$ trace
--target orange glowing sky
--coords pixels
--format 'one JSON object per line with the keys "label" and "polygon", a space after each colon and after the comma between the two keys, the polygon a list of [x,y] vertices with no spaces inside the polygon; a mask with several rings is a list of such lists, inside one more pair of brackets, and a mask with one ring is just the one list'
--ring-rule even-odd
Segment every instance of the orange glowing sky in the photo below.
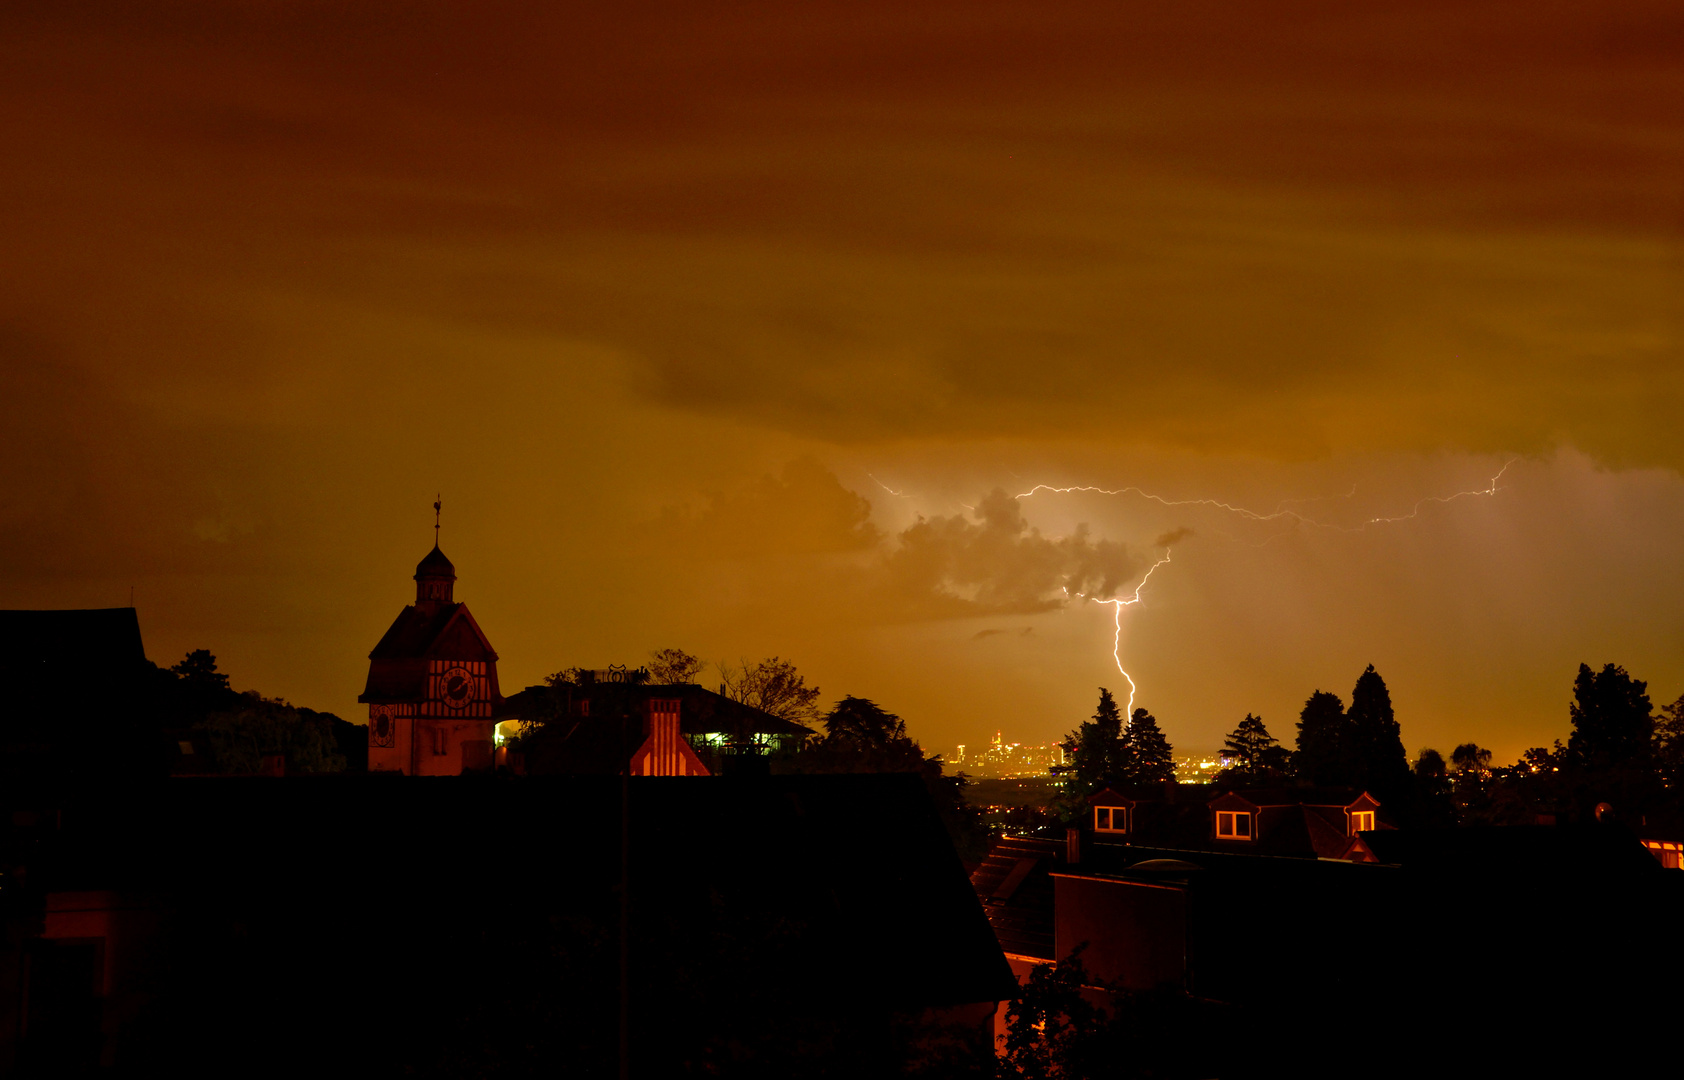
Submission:
{"label": "orange glowing sky", "polygon": [[[512,690],[563,666],[640,662],[652,648],[794,659],[830,697],[867,695],[902,714],[925,745],[1056,738],[1091,712],[1098,685],[1124,686],[1111,661],[1111,609],[1062,594],[1128,595],[1170,531],[1191,529],[1123,621],[1122,653],[1141,695],[1178,746],[1210,748],[1249,710],[1284,738],[1312,689],[1345,694],[1369,661],[1388,679],[1410,749],[1476,739],[1505,757],[1564,734],[1577,663],[1622,662],[1664,702],[1684,693],[1684,363],[1684,8],[1657,3],[528,4],[334,3],[9,4],[0,18],[0,394],[0,607],[137,605],[153,660],[209,646],[236,683],[353,717],[369,650],[406,598],[442,491],[446,549]],[[1273,510],[1283,502],[1332,529],[1097,493],[1008,498],[1039,483],[1126,488]],[[1482,488],[1513,457],[1498,494],[1425,505],[1412,520],[1356,529],[1429,498]]]}

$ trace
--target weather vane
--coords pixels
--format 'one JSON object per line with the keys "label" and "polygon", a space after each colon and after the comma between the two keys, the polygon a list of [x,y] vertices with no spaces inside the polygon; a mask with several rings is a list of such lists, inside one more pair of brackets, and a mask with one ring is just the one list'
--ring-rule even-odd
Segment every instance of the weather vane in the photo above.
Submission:
{"label": "weather vane", "polygon": [[437,493],[434,505],[435,513],[435,547],[437,547],[439,542],[439,537],[440,521],[442,505],[442,495]]}

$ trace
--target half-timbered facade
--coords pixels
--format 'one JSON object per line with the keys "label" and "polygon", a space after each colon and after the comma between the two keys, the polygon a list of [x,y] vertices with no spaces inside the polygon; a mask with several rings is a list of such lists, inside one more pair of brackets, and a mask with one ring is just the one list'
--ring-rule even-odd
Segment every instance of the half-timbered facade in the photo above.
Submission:
{"label": "half-timbered facade", "polygon": [[521,733],[521,743],[510,767],[531,774],[627,774],[635,776],[706,776],[747,771],[765,773],[770,752],[793,748],[812,735],[813,730],[693,684],[648,684],[646,671],[609,670],[576,672],[574,681],[557,680],[511,694],[496,718]]}
{"label": "half-timbered facade", "polygon": [[371,653],[367,686],[358,701],[368,704],[369,769],[417,775],[458,775],[466,769],[489,768],[492,758],[494,715],[503,702],[498,687],[495,652],[466,606],[453,600],[454,567],[437,546],[416,567],[417,597],[415,604],[405,607]]}

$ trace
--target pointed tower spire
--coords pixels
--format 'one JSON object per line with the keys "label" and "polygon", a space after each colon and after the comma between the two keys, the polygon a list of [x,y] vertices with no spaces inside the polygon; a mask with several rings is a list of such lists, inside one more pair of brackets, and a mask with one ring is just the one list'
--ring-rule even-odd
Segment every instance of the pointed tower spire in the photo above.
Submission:
{"label": "pointed tower spire", "polygon": [[417,583],[417,604],[429,610],[436,610],[437,604],[449,604],[453,602],[452,592],[455,575],[453,566],[441,551],[438,543],[442,505],[442,497],[437,495],[434,504],[435,516],[435,546],[418,566],[415,576]]}

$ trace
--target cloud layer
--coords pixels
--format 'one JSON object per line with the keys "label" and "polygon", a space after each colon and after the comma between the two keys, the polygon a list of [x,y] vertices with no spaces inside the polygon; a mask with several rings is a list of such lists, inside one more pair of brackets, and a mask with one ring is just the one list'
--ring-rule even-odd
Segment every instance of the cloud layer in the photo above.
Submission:
{"label": "cloud layer", "polygon": [[1087,526],[1079,524],[1070,536],[1047,537],[1025,521],[1020,502],[996,487],[970,514],[922,519],[899,534],[884,563],[890,594],[912,611],[932,618],[1030,614],[1053,610],[1077,598],[1108,599],[1146,568],[1142,559],[1117,540],[1093,539]]}
{"label": "cloud layer", "polygon": [[[431,539],[431,499],[444,490],[447,548],[515,683],[573,663],[618,663],[670,643],[718,655],[798,655],[820,682],[890,702],[926,731],[1091,712],[1091,686],[1110,672],[1111,611],[1077,604],[1047,615],[1067,594],[1120,595],[1184,526],[1199,530],[1125,621],[1163,715],[1257,709],[1245,686],[1287,702],[1322,669],[1406,656],[1438,716],[1503,715],[1517,731],[1545,710],[1477,696],[1535,662],[1626,661],[1677,637],[1665,603],[1677,547],[1666,471],[1684,466],[1676,419],[1684,405],[1684,12],[1671,0],[1586,4],[921,2],[573,5],[188,1],[116,7],[19,2],[0,10],[0,197],[9,209],[0,256],[0,604],[120,604],[135,585],[154,656],[210,645],[248,686],[351,714],[365,659]],[[1157,470],[1170,491],[1274,501],[1362,488],[1379,509],[1462,488],[1510,452],[1562,489],[1520,526],[1466,499],[1449,515],[1326,550],[1293,533],[1252,551],[1220,514],[1072,500],[1009,504],[1018,477],[1122,486]],[[1621,508],[1602,542],[1654,588],[1632,586],[1594,545],[1558,539],[1558,517],[1601,520]],[[881,499],[864,469],[905,477],[916,498]],[[1602,574],[1619,586],[1559,597]]]}

